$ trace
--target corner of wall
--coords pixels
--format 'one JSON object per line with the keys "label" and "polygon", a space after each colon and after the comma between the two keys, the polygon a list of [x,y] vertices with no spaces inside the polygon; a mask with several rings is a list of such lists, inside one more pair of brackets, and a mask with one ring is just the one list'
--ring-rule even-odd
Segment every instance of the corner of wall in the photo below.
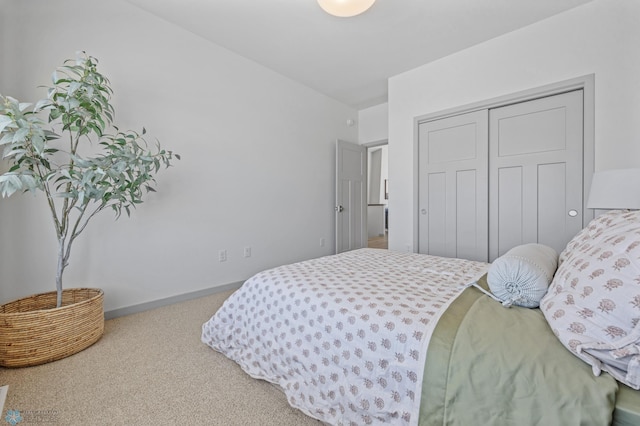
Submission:
{"label": "corner of wall", "polygon": [[389,127],[388,118],[388,104],[387,102],[358,111],[358,139],[361,144],[379,141],[388,139],[388,131]]}

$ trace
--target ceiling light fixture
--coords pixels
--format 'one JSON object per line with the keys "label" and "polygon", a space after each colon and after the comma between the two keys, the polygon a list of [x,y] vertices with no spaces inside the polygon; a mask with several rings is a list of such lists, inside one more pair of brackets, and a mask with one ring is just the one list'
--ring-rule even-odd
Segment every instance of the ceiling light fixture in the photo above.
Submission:
{"label": "ceiling light fixture", "polygon": [[317,0],[321,8],[326,12],[334,16],[341,17],[350,17],[358,15],[369,9],[376,0]]}

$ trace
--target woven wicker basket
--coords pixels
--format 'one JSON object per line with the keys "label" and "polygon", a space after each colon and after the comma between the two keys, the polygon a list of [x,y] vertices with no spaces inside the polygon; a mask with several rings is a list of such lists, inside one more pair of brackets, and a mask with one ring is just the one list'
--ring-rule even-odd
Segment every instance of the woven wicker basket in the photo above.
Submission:
{"label": "woven wicker basket", "polygon": [[56,292],[38,294],[0,305],[0,367],[23,367],[37,365],[61,359],[81,351],[99,340],[104,331],[103,291],[99,289],[79,288],[63,290],[61,308],[56,308]]}

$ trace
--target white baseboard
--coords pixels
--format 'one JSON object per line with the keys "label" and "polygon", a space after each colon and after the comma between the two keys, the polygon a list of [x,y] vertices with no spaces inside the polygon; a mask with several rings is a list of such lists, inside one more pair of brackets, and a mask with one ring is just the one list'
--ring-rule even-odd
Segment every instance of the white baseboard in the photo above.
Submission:
{"label": "white baseboard", "polygon": [[244,282],[235,282],[219,286],[174,296],[140,304],[108,311],[105,312],[105,320],[107,320],[123,316],[133,314],[168,305],[195,299],[217,293],[239,288]]}

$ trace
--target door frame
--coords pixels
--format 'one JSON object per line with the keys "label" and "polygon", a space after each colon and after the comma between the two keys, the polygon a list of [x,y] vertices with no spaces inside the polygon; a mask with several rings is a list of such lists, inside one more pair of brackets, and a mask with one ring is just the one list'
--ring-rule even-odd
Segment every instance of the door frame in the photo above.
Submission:
{"label": "door frame", "polygon": [[[377,148],[384,146],[388,147],[389,143],[388,144],[388,139],[383,139],[361,144],[367,149],[368,161],[371,155],[371,151]],[[386,229],[387,235],[387,239],[389,230],[388,227],[388,222],[386,223],[387,227]],[[367,175],[367,180],[369,180],[370,171],[369,169]],[[367,223],[367,232],[368,230],[368,215],[367,215],[366,221]],[[368,214],[368,208],[368,204],[367,202],[366,210]],[[387,212],[389,206],[387,199]],[[369,197],[369,194],[367,194],[367,201]],[[367,166],[369,167],[369,163]],[[369,182],[366,183],[369,184]],[[369,187],[368,190],[369,192]]]}
{"label": "door frame", "polygon": [[460,106],[420,116],[414,118],[413,187],[413,252],[417,252],[419,241],[419,230],[418,226],[419,214],[419,124],[465,113],[505,106],[512,104],[519,103],[576,90],[583,90],[584,113],[583,128],[583,228],[594,218],[594,209],[586,209],[593,174],[595,166],[595,74],[589,74],[574,78],[473,103]]}

